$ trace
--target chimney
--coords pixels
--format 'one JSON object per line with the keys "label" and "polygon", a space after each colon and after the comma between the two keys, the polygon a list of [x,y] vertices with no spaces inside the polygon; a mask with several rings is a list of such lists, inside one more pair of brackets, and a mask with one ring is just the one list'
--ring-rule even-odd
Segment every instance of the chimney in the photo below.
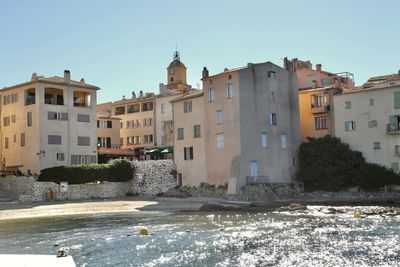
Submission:
{"label": "chimney", "polygon": [[70,72],[69,70],[64,70],[64,81],[66,82],[70,82],[71,79]]}
{"label": "chimney", "polygon": [[317,71],[321,71],[322,69],[322,64],[316,64],[316,69]]}
{"label": "chimney", "polygon": [[38,73],[33,73],[31,79],[31,81],[36,80],[38,79],[37,74]]}
{"label": "chimney", "polygon": [[140,90],[139,95],[139,99],[143,99],[143,92],[144,91]]}
{"label": "chimney", "polygon": [[226,72],[230,70],[228,68],[224,68],[224,72]]}
{"label": "chimney", "polygon": [[124,94],[122,97],[122,100],[125,100],[126,99]]}
{"label": "chimney", "polygon": [[317,80],[313,80],[312,83],[313,81],[313,86],[314,90],[316,88],[318,88],[318,84]]}
{"label": "chimney", "polygon": [[204,79],[209,77],[209,72],[207,68],[205,67],[203,67],[202,76],[203,80]]}
{"label": "chimney", "polygon": [[80,83],[85,84],[85,82],[84,78],[81,78],[80,81]]}
{"label": "chimney", "polygon": [[132,91],[132,99],[136,99],[136,95],[134,91]]}

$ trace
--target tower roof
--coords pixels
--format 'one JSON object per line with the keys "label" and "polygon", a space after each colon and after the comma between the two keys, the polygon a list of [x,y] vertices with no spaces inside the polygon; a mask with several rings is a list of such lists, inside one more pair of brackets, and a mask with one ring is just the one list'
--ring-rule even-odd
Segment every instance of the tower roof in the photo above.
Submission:
{"label": "tower roof", "polygon": [[168,68],[173,67],[181,67],[186,68],[184,64],[180,61],[180,53],[177,51],[175,51],[173,55],[173,61],[169,64]]}

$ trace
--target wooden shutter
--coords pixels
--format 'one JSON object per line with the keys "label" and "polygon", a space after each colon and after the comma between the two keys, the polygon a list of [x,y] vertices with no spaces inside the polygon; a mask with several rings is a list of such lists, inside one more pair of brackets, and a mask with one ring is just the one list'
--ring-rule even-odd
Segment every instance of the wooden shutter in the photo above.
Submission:
{"label": "wooden shutter", "polygon": [[113,121],[109,120],[107,122],[107,128],[112,128],[112,122]]}
{"label": "wooden shutter", "polygon": [[111,137],[107,137],[106,140],[106,146],[107,148],[111,148]]}

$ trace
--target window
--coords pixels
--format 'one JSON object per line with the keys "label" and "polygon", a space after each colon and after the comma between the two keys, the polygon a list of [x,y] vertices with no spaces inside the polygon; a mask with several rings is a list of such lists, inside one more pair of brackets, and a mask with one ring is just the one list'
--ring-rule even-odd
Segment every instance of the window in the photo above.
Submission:
{"label": "window", "polygon": [[128,106],[127,113],[135,113],[140,111],[140,104],[135,104]]}
{"label": "window", "polygon": [[78,138],[77,142],[78,146],[90,146],[90,137],[77,136],[79,137]]}
{"label": "window", "polygon": [[186,101],[188,102],[184,102],[184,113],[187,113],[192,111],[192,101]]}
{"label": "window", "polygon": [[221,110],[217,111],[216,112],[216,124],[218,125],[223,124],[223,111]]}
{"label": "window", "polygon": [[[146,118],[144,119],[143,120],[143,125],[146,126],[151,126],[152,124],[152,118]],[[134,122],[133,120],[132,122]]]}
{"label": "window", "polygon": [[372,120],[368,122],[368,124],[369,128],[376,128],[377,126],[377,121],[376,120]]}
{"label": "window", "polygon": [[153,110],[153,102],[146,102],[148,103],[143,103],[142,106],[142,111],[149,111]]}
{"label": "window", "polygon": [[49,110],[48,115],[48,120],[60,120],[67,121],[68,119],[68,113],[58,112],[50,112]]}
{"label": "window", "polygon": [[10,117],[8,116],[6,117],[4,117],[3,120],[3,126],[9,126],[10,124]]}
{"label": "window", "polygon": [[32,112],[27,112],[27,125],[28,127],[32,126]]}
{"label": "window", "polygon": [[345,101],[345,108],[347,109],[351,109],[351,101]]}
{"label": "window", "polygon": [[18,95],[17,93],[13,93],[8,95],[3,96],[3,104],[5,105],[18,102]]}
{"label": "window", "polygon": [[318,130],[322,130],[327,129],[327,116],[323,116],[325,117],[315,117],[315,129]]}
{"label": "window", "polygon": [[56,156],[57,161],[64,161],[64,153],[57,153]]}
{"label": "window", "polygon": [[25,133],[21,133],[20,138],[20,143],[21,147],[25,146]]}
{"label": "window", "polygon": [[215,93],[214,88],[209,88],[208,95],[208,100],[209,102],[213,102],[215,99]]}
{"label": "window", "polygon": [[58,105],[64,105],[63,96],[63,90],[54,88],[45,88],[44,102],[45,104]]}
{"label": "window", "polygon": [[11,116],[11,122],[14,123],[16,122],[16,115],[14,114],[12,115]]}
{"label": "window", "polygon": [[120,141],[120,146],[123,146],[123,138],[121,136]]}
{"label": "window", "polygon": [[17,137],[14,133],[13,140],[13,142],[16,143],[17,141]]}
{"label": "window", "polygon": [[197,138],[201,136],[200,127],[200,125],[195,125],[193,126],[194,134],[194,138]]}
{"label": "window", "polygon": [[61,135],[48,135],[48,144],[61,145],[62,143],[62,139]]}
{"label": "window", "polygon": [[90,121],[90,115],[88,114],[78,114],[77,116],[77,120],[78,122],[82,122],[89,123]]}
{"label": "window", "polygon": [[112,128],[112,121],[110,120],[97,120],[97,128]]}
{"label": "window", "polygon": [[71,164],[73,165],[78,164],[87,165],[92,163],[96,163],[96,156],[94,155],[88,156],[90,155],[71,155]]}
{"label": "window", "polygon": [[111,137],[98,137],[98,144],[100,147],[111,148]]}
{"label": "window", "polygon": [[324,107],[328,105],[327,96],[320,94],[316,94],[318,95],[311,95],[311,108],[317,108]]}
{"label": "window", "polygon": [[395,92],[393,93],[394,95],[394,108],[396,109],[400,109],[400,91]]}
{"label": "window", "polygon": [[130,145],[134,144],[134,136],[131,136],[127,137],[127,144]]}
{"label": "window", "polygon": [[183,140],[184,138],[184,128],[178,128],[177,131],[177,140]]}
{"label": "window", "polygon": [[228,83],[226,87],[227,98],[232,98],[233,96],[233,85],[230,83]]}
{"label": "window", "polygon": [[144,135],[144,143],[149,143],[153,142],[153,135],[151,134],[149,135]]}
{"label": "window", "polygon": [[27,89],[29,90],[25,90],[25,105],[30,105],[35,104],[36,95],[35,94],[35,89]]}
{"label": "window", "polygon": [[269,124],[273,126],[277,125],[277,118],[276,113],[270,113],[269,120]]}
{"label": "window", "polygon": [[356,129],[356,122],[354,121],[346,121],[345,124],[345,131],[355,131]]}
{"label": "window", "polygon": [[381,149],[381,143],[379,142],[373,142],[373,148],[374,150]]}
{"label": "window", "polygon": [[223,133],[218,133],[216,136],[216,143],[217,149],[223,149],[224,147],[224,137]]}
{"label": "window", "polygon": [[116,107],[114,113],[116,115],[120,115],[125,114],[125,107],[123,106],[121,107]]}
{"label": "window", "polygon": [[369,104],[370,106],[374,106],[374,99],[369,99]]}
{"label": "window", "polygon": [[261,147],[263,148],[267,148],[268,144],[267,135],[267,133],[262,133],[261,136]]}
{"label": "window", "polygon": [[286,149],[287,147],[287,138],[286,134],[282,134],[281,137],[281,147],[282,149]]}
{"label": "window", "polygon": [[81,91],[74,91],[73,94],[73,106],[78,107],[86,107],[86,108],[91,106],[91,94],[87,92]]}
{"label": "window", "polygon": [[5,137],[5,149],[8,149],[9,147],[9,138],[7,137]]}
{"label": "window", "polygon": [[161,106],[161,113],[165,113],[165,103],[162,103]]}
{"label": "window", "polygon": [[194,156],[193,155],[193,147],[184,147],[184,160],[193,160]]}
{"label": "window", "polygon": [[276,72],[272,71],[269,71],[268,74],[268,78],[275,79],[276,79]]}

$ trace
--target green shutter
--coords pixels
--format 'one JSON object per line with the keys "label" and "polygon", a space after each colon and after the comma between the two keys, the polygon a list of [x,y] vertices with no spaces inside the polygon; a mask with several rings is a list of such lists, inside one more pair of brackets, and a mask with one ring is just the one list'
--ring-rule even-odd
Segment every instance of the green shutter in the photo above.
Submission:
{"label": "green shutter", "polygon": [[393,93],[394,95],[394,108],[396,109],[400,109],[400,91],[395,92]]}

